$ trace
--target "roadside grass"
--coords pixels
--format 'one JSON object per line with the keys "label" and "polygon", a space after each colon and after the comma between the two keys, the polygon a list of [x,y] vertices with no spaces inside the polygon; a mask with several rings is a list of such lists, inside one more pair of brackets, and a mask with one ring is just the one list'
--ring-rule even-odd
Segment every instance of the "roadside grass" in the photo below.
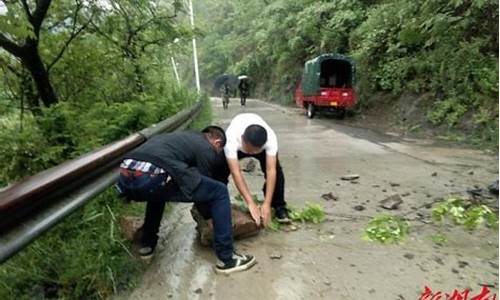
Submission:
{"label": "roadside grass", "polygon": [[[0,266],[0,299],[43,299],[47,298],[68,299],[106,299],[117,293],[132,289],[136,286],[145,268],[143,262],[133,257],[130,242],[126,241],[120,232],[119,219],[122,215],[143,217],[145,207],[143,203],[124,203],[117,196],[112,186],[81,209],[74,213],[5,263]],[[211,120],[211,108],[205,95],[205,104],[202,111],[192,124],[191,128],[201,128],[209,124]],[[170,208],[166,208],[166,215]]]}
{"label": "roadside grass", "polygon": [[189,128],[194,130],[195,129],[199,130],[211,124],[213,119],[212,118],[212,110],[209,98],[207,94],[203,94],[205,95],[202,95],[201,100],[203,104],[202,110],[201,111],[197,117],[189,127]]}
{"label": "roadside grass", "polygon": [[119,291],[132,288],[136,285],[138,276],[144,267],[142,263],[133,257],[130,251],[130,245],[121,235],[119,230],[118,217],[125,212],[139,214],[142,208],[123,205],[116,196],[114,190],[110,188],[87,205],[70,216],[62,223],[57,226],[5,263],[0,268],[0,282],[6,283],[0,286],[0,299],[39,299],[48,298],[71,299],[104,299]]}

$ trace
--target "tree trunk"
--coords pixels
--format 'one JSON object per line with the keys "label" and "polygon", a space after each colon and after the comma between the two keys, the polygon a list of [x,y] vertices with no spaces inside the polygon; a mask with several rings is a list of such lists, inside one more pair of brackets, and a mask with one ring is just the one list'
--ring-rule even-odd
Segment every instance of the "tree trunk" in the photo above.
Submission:
{"label": "tree trunk", "polygon": [[48,107],[58,102],[55,92],[50,81],[49,74],[39,55],[38,50],[36,46],[31,45],[26,49],[26,55],[23,55],[22,62],[29,71],[35,83],[40,98],[45,106]]}
{"label": "tree trunk", "polygon": [[143,81],[144,73],[140,67],[140,66],[136,60],[135,57],[132,62],[134,67],[135,83],[135,91],[139,93],[143,93],[144,91],[144,85]]}
{"label": "tree trunk", "polygon": [[22,97],[25,101],[29,109],[33,114],[38,115],[41,113],[39,102],[39,98],[35,91],[34,92],[33,80],[30,73],[24,68],[21,75],[21,89]]}

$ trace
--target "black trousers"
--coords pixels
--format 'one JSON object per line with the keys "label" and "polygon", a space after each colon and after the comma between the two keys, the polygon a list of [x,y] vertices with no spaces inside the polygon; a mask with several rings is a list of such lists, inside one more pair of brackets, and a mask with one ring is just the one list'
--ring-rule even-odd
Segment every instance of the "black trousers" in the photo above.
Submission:
{"label": "black trousers", "polygon": [[[276,181],[275,188],[272,199],[271,206],[274,208],[283,207],[287,206],[284,197],[284,192],[285,180],[283,171],[277,156],[276,175]],[[248,154],[238,151],[238,159],[240,160],[247,157],[251,157],[256,159],[259,161],[261,169],[264,174],[265,178],[267,178],[266,169],[266,155],[265,151],[258,154],[252,155]],[[266,185],[264,182],[263,190],[264,196],[266,189]]]}

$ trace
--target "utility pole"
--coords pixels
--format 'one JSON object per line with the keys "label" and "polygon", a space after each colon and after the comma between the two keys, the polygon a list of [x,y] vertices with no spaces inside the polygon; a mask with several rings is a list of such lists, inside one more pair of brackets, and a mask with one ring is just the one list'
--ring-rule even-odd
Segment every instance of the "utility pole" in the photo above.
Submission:
{"label": "utility pole", "polygon": [[[200,93],[200,84],[199,75],[198,62],[197,55],[196,40],[194,36],[192,40],[193,46],[193,53],[194,61],[195,73],[196,85],[198,93]],[[193,30],[195,29],[194,20],[194,14],[193,9],[192,0],[189,0],[189,5],[190,15],[191,25]]]}

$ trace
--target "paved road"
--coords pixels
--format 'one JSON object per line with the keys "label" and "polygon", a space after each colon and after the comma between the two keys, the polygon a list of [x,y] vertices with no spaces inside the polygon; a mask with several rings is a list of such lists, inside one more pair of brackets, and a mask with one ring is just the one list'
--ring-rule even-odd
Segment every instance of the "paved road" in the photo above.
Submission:
{"label": "paved road", "polygon": [[[473,150],[442,148],[422,140],[402,140],[363,129],[348,127],[327,118],[308,120],[297,109],[281,107],[250,99],[245,109],[236,106],[237,99],[232,99],[229,110],[223,112],[220,100],[212,99],[215,122],[225,126],[234,115],[243,111],[258,113],[276,130],[280,147],[280,156],[286,176],[286,200],[298,208],[308,202],[320,203],[328,213],[327,221],[319,225],[300,225],[299,230],[291,232],[263,232],[256,237],[236,242],[238,250],[256,255],[258,264],[249,271],[226,276],[216,275],[212,270],[215,258],[211,250],[197,245],[193,220],[188,216],[187,205],[178,205],[162,228],[163,236],[160,248],[138,288],[130,295],[130,299],[338,299],[417,299],[426,285],[435,291],[451,292],[455,289],[479,291],[481,283],[489,285],[498,293],[498,233],[484,229],[469,234],[460,229],[436,226],[413,220],[409,238],[402,245],[382,245],[361,240],[362,230],[372,216],[386,212],[378,206],[378,202],[395,193],[405,195],[400,209],[389,214],[406,214],[409,219],[419,219],[414,209],[441,197],[463,192],[474,185],[483,187],[498,176],[498,159]],[[441,230],[447,234],[448,242],[443,246],[434,245],[429,236]],[[258,172],[249,178],[251,189],[259,194],[264,179]],[[342,181],[340,176],[352,173],[360,174],[358,184]],[[319,196],[330,192],[339,197],[338,201],[326,201]],[[422,208],[417,211],[427,220],[431,210]],[[280,254],[282,259],[270,259],[271,254]],[[365,210],[354,210],[360,204]]]}

